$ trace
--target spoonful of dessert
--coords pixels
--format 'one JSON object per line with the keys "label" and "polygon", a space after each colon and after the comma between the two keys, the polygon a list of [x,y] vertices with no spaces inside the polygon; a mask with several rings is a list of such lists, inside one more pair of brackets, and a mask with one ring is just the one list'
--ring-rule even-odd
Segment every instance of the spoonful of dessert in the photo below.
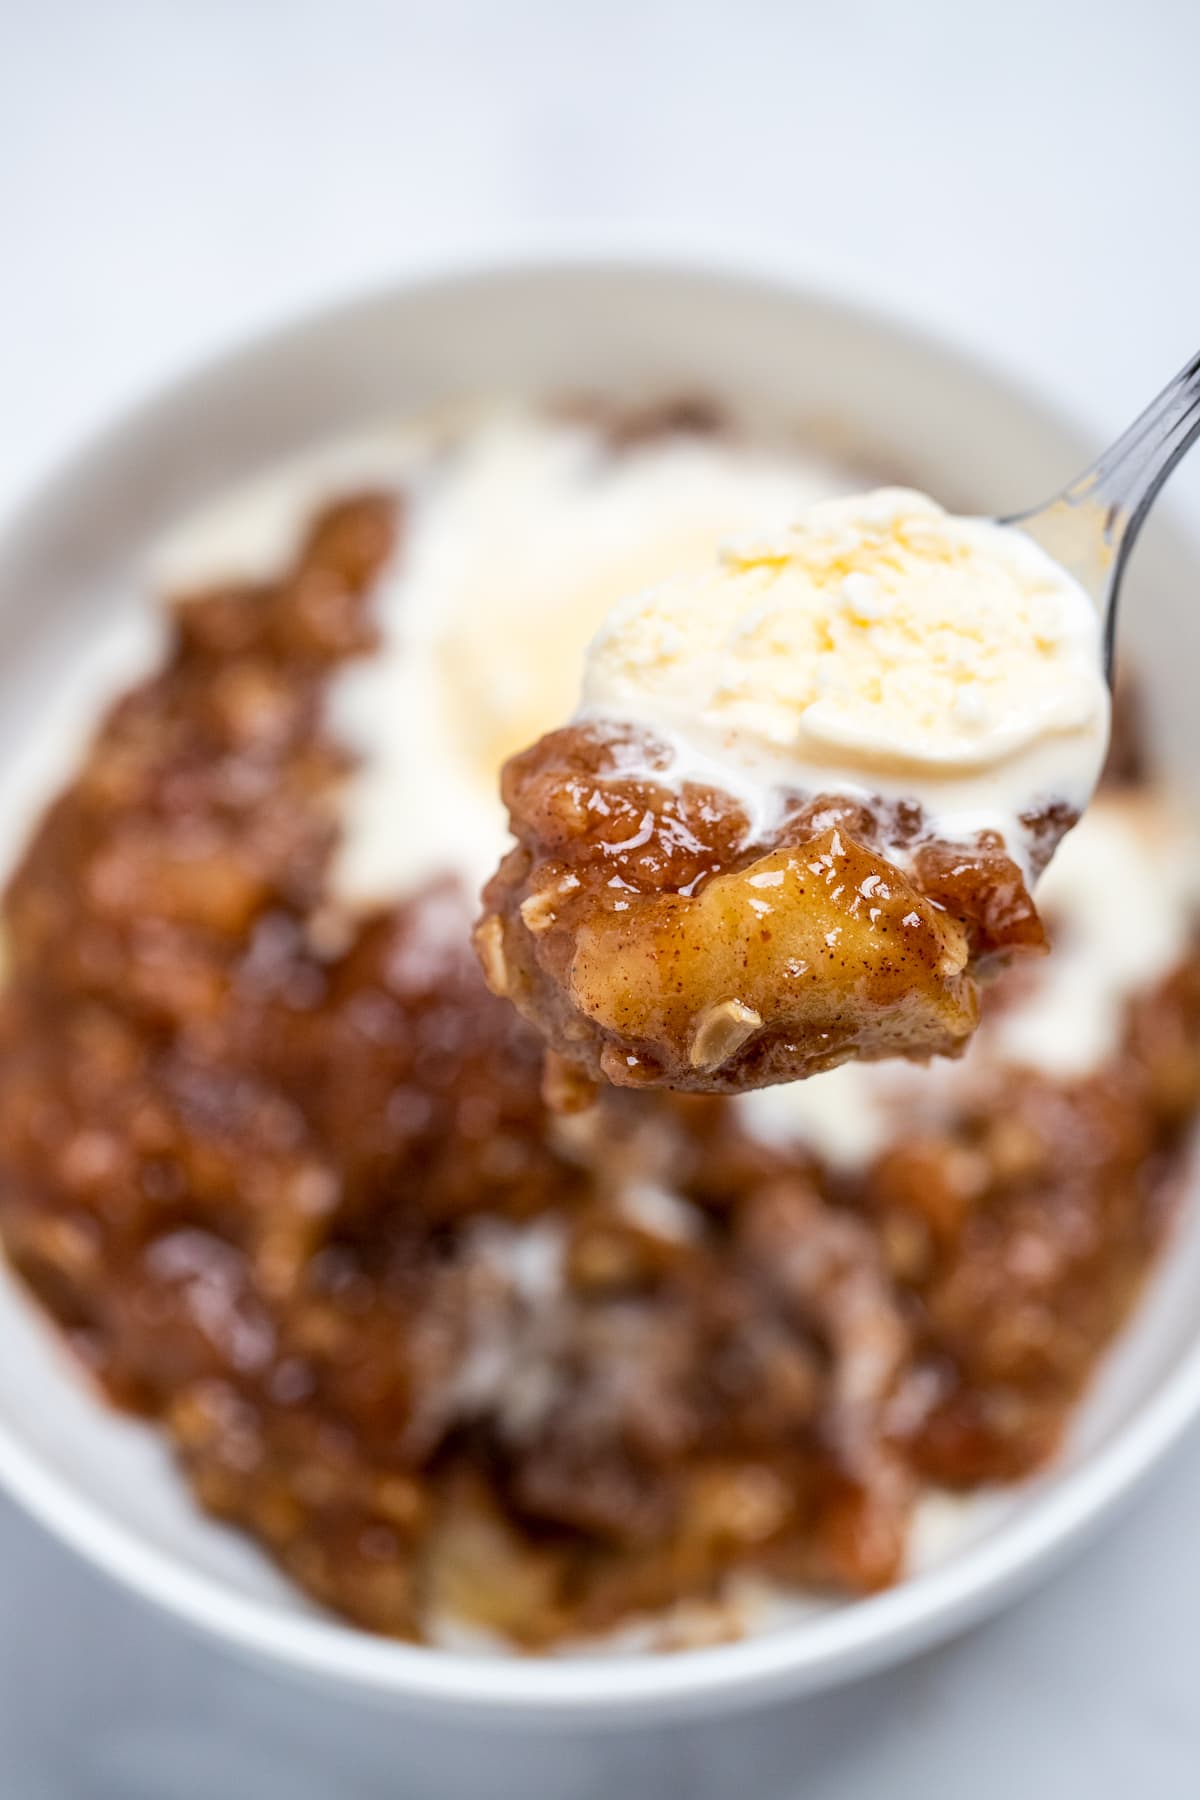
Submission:
{"label": "spoonful of dessert", "polygon": [[811,506],[787,529],[728,545],[705,573],[676,578],[615,605],[589,648],[575,718],[506,763],[501,784],[516,842],[487,885],[475,942],[488,982],[538,1028],[548,1044],[547,1090],[558,1105],[583,1104],[595,1082],[725,1093],[806,1077],[848,1060],[961,1054],[979,1021],[980,986],[1011,958],[1048,948],[1032,892],[1055,847],[1089,802],[1108,748],[1113,621],[1127,555],[1157,491],[1200,431],[1199,357],[1095,464],[1044,507],[1001,520],[953,516],[919,492],[892,488]]}

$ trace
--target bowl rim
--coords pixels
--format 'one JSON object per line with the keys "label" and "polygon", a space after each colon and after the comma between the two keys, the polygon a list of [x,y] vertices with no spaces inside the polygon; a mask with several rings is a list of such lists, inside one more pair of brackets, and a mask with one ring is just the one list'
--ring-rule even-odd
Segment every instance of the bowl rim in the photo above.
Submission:
{"label": "bowl rim", "polygon": [[[0,1482],[38,1521],[117,1582],[219,1643],[273,1665],[392,1699],[520,1720],[680,1714],[713,1699],[731,1706],[821,1689],[860,1677],[942,1640],[1031,1586],[1040,1573],[1097,1529],[1171,1448],[1200,1410],[1200,1338],[1196,1339],[1136,1416],[1019,1511],[935,1569],[912,1576],[896,1587],[757,1637],[674,1655],[562,1658],[498,1657],[423,1646],[378,1637],[325,1614],[285,1614],[185,1564],[120,1523],[0,1420]],[[896,346],[932,356],[950,371],[984,382],[1057,431],[1082,433],[1069,412],[939,321],[931,326],[909,303],[881,305],[844,269],[833,274],[778,254],[698,248],[625,234],[614,240],[568,236],[559,244],[472,250],[305,308],[193,362],[89,433],[74,450],[50,465],[4,517],[0,559],[56,491],[158,415],[173,412],[200,385],[366,309],[411,296],[479,287],[501,280],[618,275],[635,280],[665,276],[776,296],[805,307],[839,311]]]}

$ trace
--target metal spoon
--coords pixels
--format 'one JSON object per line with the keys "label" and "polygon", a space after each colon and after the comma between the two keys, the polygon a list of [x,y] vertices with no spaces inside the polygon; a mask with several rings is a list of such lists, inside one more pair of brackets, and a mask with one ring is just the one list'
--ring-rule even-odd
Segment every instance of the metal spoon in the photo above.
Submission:
{"label": "metal spoon", "polygon": [[1079,581],[1094,600],[1104,621],[1105,668],[1112,680],[1116,615],[1122,576],[1136,537],[1159,490],[1182,457],[1200,435],[1200,357],[1199,353],[1096,461],[1047,504],[1000,521],[1021,528]]}

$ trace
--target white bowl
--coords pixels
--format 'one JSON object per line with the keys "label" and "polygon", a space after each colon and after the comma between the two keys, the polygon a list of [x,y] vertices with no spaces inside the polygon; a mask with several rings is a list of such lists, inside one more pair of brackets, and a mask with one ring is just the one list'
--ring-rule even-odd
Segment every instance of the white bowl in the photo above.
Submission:
{"label": "white bowl", "polygon": [[[1085,444],[1054,412],[967,356],[869,310],[786,281],[673,261],[589,259],[500,265],[406,285],[296,324],[182,381],[94,442],[42,489],[0,544],[0,771],[9,766],[101,626],[139,606],[134,575],[138,553],[175,517],[260,465],[355,426],[464,393],[594,388],[625,394],[704,389],[786,419],[807,419],[851,449],[890,454],[918,482],[957,500],[1001,511],[1047,494],[1084,460]],[[1102,1518],[1176,1439],[1200,1406],[1200,1207],[1187,1207],[1163,1266],[1081,1415],[1067,1450],[1052,1471],[984,1514],[974,1535],[938,1567],[881,1596],[828,1610],[746,1642],[686,1654],[560,1660],[471,1656],[378,1640],[318,1613],[246,1543],[198,1514],[153,1432],[106,1410],[14,1283],[0,1277],[0,1480],[54,1531],[130,1587],[233,1647],[281,1667],[403,1704],[467,1711],[474,1718],[655,1720],[813,1690],[884,1665],[948,1635],[1026,1586]],[[1200,615],[1180,597],[1200,584],[1197,552],[1156,521],[1137,553],[1129,602],[1163,756],[1181,781],[1200,748],[1192,675],[1200,646]]]}

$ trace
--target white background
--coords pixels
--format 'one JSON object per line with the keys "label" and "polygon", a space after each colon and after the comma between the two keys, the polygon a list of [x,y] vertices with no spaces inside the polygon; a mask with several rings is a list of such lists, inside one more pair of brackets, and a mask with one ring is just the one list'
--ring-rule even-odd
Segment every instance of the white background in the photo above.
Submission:
{"label": "white background", "polygon": [[[1200,342],[1200,10],[1192,1],[902,0],[689,0],[429,0],[0,0],[0,509],[91,426],[190,359],[289,310],[482,243],[632,225],[647,239],[772,248],[953,330],[1056,394],[1101,434],[1115,430]],[[17,1800],[183,1800],[465,1795],[769,1800],[928,1796],[1193,1797],[1200,1789],[1200,1443],[1191,1443],[1121,1524],[1033,1600],[959,1644],[852,1690],[769,1716],[639,1736],[541,1740],[445,1731],[358,1711],[245,1672],[103,1584],[0,1502],[0,1792]],[[1177,478],[1175,500],[1200,522],[1200,468]]]}

